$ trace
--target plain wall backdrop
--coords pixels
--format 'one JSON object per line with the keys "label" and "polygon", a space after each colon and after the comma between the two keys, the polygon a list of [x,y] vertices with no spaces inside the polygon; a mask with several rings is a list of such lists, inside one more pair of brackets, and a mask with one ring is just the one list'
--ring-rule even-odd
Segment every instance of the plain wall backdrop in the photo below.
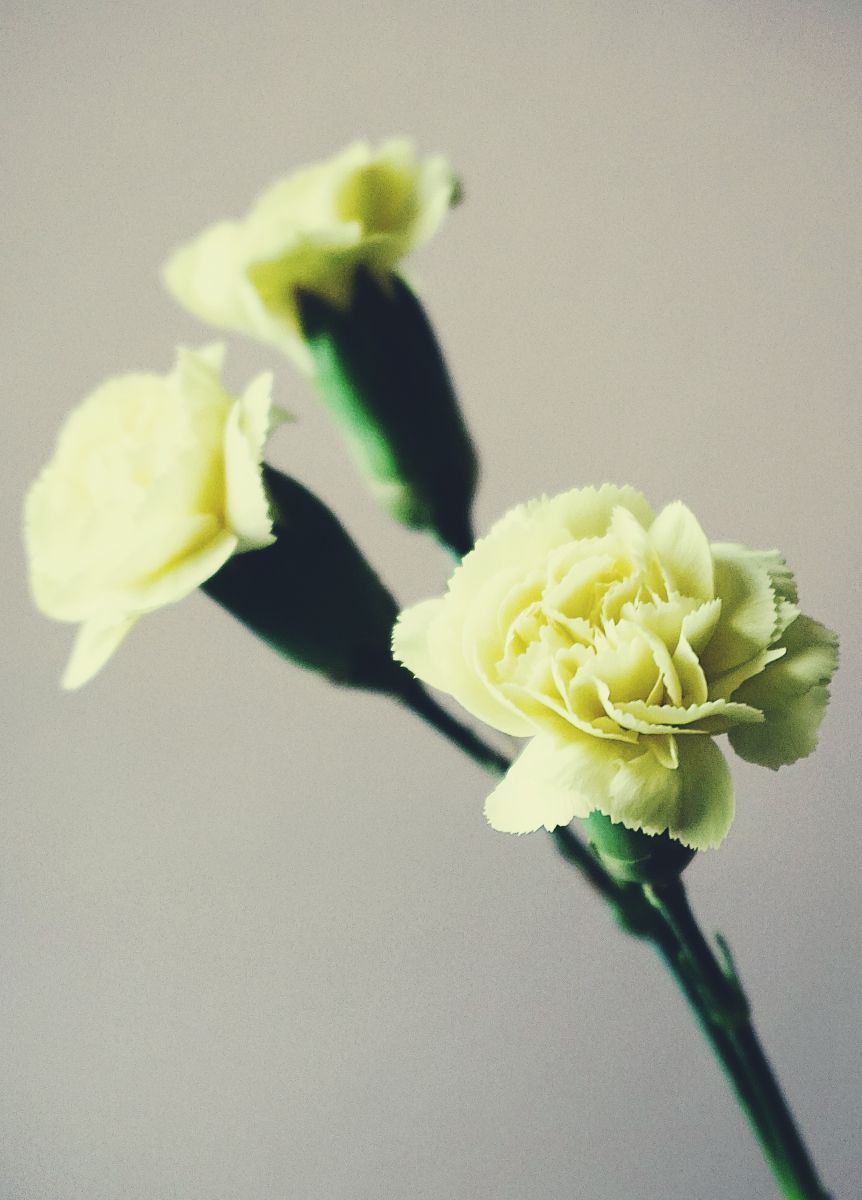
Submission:
{"label": "plain wall backdrop", "polygon": [[[843,657],[817,754],[777,774],[733,761],[739,814],[724,848],[698,857],[687,876],[703,924],[730,937],[768,1049],[836,1199],[862,1196],[859,718],[860,101],[862,14],[853,2],[401,3],[7,0],[0,11],[0,120],[3,130],[2,359],[6,463],[3,473],[4,793],[0,810],[0,1198],[31,1200],[767,1200],[775,1191],[755,1144],[683,1003],[647,949],[627,940],[544,838],[496,835],[481,818],[488,778],[414,718],[383,700],[334,689],[280,661],[200,594],[143,621],[102,675],[74,696],[57,688],[73,631],[39,617],[28,600],[19,525],[23,491],[50,454],[62,416],[103,378],[132,369],[169,370],[176,343],[205,344],[214,334],[176,307],[158,284],[165,254],[216,217],[239,214],[271,179],[363,136],[412,135],[422,151],[448,154],[464,181],[466,202],[408,267],[436,324],[484,463],[476,520],[482,530],[515,501],[605,479],[639,485],[657,506],[682,497],[712,537],[783,549],[798,577],[803,609],[841,632]],[[450,567],[436,546],[391,524],[366,495],[312,390],[273,351],[230,337],[226,378],[237,389],[259,368],[276,369],[275,399],[302,418],[273,437],[271,456],[332,504],[405,604],[440,591]]]}

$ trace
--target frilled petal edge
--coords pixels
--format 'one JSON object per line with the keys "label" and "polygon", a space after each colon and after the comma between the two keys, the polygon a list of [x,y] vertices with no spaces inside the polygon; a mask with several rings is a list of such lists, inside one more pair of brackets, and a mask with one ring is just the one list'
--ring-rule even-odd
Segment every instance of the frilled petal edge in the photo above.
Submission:
{"label": "frilled petal edge", "polygon": [[783,623],[798,614],[788,597],[794,593],[792,578],[777,552],[758,552],[733,543],[714,543],[712,547],[715,575],[715,591],[722,603],[720,620],[713,635],[700,657],[700,663],[714,687],[718,685],[722,695],[727,690],[721,687],[721,677],[754,659],[772,644]]}
{"label": "frilled petal edge", "polygon": [[649,752],[633,755],[620,764],[611,782],[608,798],[595,806],[613,820],[648,834],[666,833],[694,850],[714,849],[724,840],[731,826],[735,808],[732,778],[724,756],[712,738],[706,735],[678,739],[678,766],[674,769],[663,766],[656,756]]}
{"label": "frilled petal edge", "polygon": [[533,832],[543,827],[550,830],[570,823],[574,817],[586,817],[593,806],[587,797],[573,787],[570,780],[569,759],[565,748],[550,738],[537,736],[526,746],[486,802],[485,815],[491,827],[501,832],[521,834]]}
{"label": "frilled petal edge", "polygon": [[596,809],[615,821],[648,834],[666,833],[694,850],[714,848],[725,839],[734,815],[734,798],[731,777],[724,756],[709,736],[696,736],[679,740],[677,768],[665,765],[644,740],[633,746],[584,736],[566,744],[544,737],[536,737],[519,757],[487,801],[485,811],[490,825],[503,832],[528,833],[543,827],[550,830]]}
{"label": "frilled petal edge", "polygon": [[777,769],[811,753],[816,746],[819,728],[828,703],[828,684],[838,663],[838,639],[833,632],[812,618],[800,614],[786,630],[782,638],[787,652],[737,690],[735,698],[756,705],[764,711],[766,720],[759,726],[740,727],[730,730],[729,739],[734,750],[747,761]]}
{"label": "frilled petal edge", "polygon": [[392,651],[394,657],[424,682],[445,691],[448,681],[447,673],[441,669],[441,664],[431,653],[429,643],[429,631],[432,624],[441,614],[444,602],[443,598],[432,598],[416,604],[400,613],[392,634]]}
{"label": "frilled petal edge", "polygon": [[733,728],[729,734],[729,740],[735,752],[746,761],[776,770],[810,754],[816,747],[819,729],[828,704],[829,690],[820,684],[802,695],[789,699],[782,709],[769,713],[764,725]]}

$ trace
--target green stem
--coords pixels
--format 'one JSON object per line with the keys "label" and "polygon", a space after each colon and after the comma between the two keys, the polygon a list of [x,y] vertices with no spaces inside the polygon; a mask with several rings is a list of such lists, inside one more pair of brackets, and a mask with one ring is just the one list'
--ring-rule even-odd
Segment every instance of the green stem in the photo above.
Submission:
{"label": "green stem", "polygon": [[723,967],[697,923],[680,879],[668,883],[644,886],[644,894],[660,916],[662,927],[655,941],[670,971],[698,1013],[703,1029],[740,1099],[786,1200],[830,1200],[819,1178],[782,1091],[754,1029],[748,1003],[727,953],[727,966]]}
{"label": "green stem", "polygon": [[671,977],[681,990],[705,1038],[712,1048],[773,1172],[777,1175],[780,1156],[768,1111],[762,1105],[760,1096],[751,1080],[748,1067],[734,1040],[725,1027],[711,1020],[711,1006],[689,971],[687,958],[674,933],[653,910],[654,924],[648,935]]}
{"label": "green stem", "polygon": [[[559,827],[550,834],[558,852],[610,906],[619,924],[630,934],[651,941],[682,992],[723,1069],[750,1124],[786,1200],[830,1200],[820,1182],[785,1099],[754,1030],[747,1002],[725,943],[721,945],[727,965],[724,969],[700,930],[679,879],[667,884],[641,887],[616,881],[589,847],[568,827]],[[511,762],[438,705],[418,682],[410,678],[396,695],[399,700],[488,771],[499,776],[507,770]]]}
{"label": "green stem", "polygon": [[[633,934],[643,935],[643,915],[651,916],[651,909],[638,889],[627,888],[617,883],[587,845],[569,827],[559,827],[550,834],[558,851],[566,860],[577,868],[585,879],[613,908],[621,925]],[[394,695],[417,715],[465,752],[478,764],[495,775],[505,774],[511,764],[511,760],[482,741],[473,731],[453,717],[437,703],[418,681],[408,676],[405,671],[403,684]]]}
{"label": "green stem", "polygon": [[503,775],[511,764],[506,756],[489,746],[468,727],[464,725],[442,708],[418,682],[404,670],[397,691],[392,692],[393,696],[459,748],[483,768],[496,775]]}

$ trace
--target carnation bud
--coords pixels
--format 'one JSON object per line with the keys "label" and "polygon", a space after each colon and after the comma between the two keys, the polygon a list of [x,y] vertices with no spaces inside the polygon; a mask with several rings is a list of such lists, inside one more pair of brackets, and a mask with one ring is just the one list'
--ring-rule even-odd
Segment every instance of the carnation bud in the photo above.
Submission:
{"label": "carnation bud", "polygon": [[267,466],[262,476],[272,510],[274,543],[263,550],[236,556],[203,585],[203,590],[276,650],[300,666],[326,675],[333,683],[398,693],[410,677],[391,659],[389,644],[398,605],[330,509],[298,482]]}
{"label": "carnation bud", "polygon": [[408,286],[394,274],[381,280],[362,268],[356,274],[349,307],[342,308],[309,291],[298,292],[297,302],[303,333],[314,359],[316,384],[327,407],[344,432],[359,466],[384,506],[399,521],[414,528],[427,529],[462,555],[474,544],[469,513],[477,476],[476,454],[461,415],[440,348],[422,306]]}

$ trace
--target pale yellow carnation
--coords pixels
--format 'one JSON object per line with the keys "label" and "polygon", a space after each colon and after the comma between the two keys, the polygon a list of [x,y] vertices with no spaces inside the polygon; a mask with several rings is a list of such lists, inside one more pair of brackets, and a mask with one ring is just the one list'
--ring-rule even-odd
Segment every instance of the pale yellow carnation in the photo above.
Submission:
{"label": "pale yellow carnation", "polygon": [[714,737],[725,732],[741,757],[775,767],[811,752],[828,697],[826,686],[836,664],[836,637],[798,611],[793,577],[777,551],[756,552],[735,544],[710,544],[693,514],[681,503],[670,504],[657,517],[639,491],[606,485],[533,501],[509,511],[460,563],[443,598],[426,601],[402,613],[394,635],[394,655],[424,681],[453,695],[468,711],[506,734],[533,738],[490,797],[485,812],[495,829],[521,833],[564,825],[595,810],[628,827],[650,834],[665,832],[694,849],[718,845],[732,822],[734,802],[729,770]]}
{"label": "pale yellow carnation", "polygon": [[257,376],[237,399],[228,394],[220,382],[223,348],[216,346],[199,351],[180,349],[175,369],[170,375],[130,374],[107,381],[88,397],[65,421],[54,456],[31,488],[26,499],[24,531],[34,602],[48,617],[81,624],[62,683],[67,689],[81,686],[101,668],[141,615],[184,597],[213,575],[234,553],[264,547],[275,539],[261,475],[261,455],[272,417],[270,374]]}
{"label": "pale yellow carnation", "polygon": [[410,141],[393,138],[374,150],[365,142],[356,142],[328,161],[307,167],[272,184],[242,219],[219,221],[172,254],[162,274],[167,288],[181,304],[203,320],[277,346],[310,373],[312,360],[301,336],[296,301],[297,288],[314,292],[338,306],[348,305],[354,273],[360,265],[381,276],[392,273],[406,253],[425,242],[439,227],[456,194],[456,181],[449,163],[439,155],[418,160]]}

